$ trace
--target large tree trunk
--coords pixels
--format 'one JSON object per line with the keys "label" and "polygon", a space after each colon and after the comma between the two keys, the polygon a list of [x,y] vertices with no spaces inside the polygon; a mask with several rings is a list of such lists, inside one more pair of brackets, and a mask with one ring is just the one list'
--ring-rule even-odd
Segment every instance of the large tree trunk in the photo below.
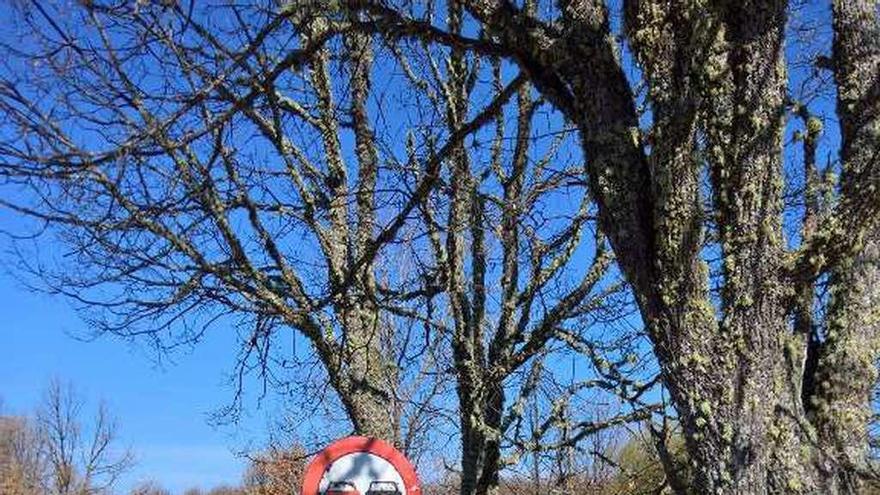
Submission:
{"label": "large tree trunk", "polygon": [[[350,32],[343,40],[348,63],[350,100],[348,110],[354,135],[357,178],[355,191],[349,190],[349,171],[344,159],[337,104],[334,100],[330,63],[330,50],[326,47],[318,51],[310,67],[310,79],[318,97],[317,107],[323,130],[321,137],[329,174],[327,181],[331,189],[328,212],[330,223],[327,246],[328,279],[332,290],[339,294],[334,310],[343,334],[331,349],[335,354],[321,356],[356,434],[379,438],[399,446],[400,438],[399,424],[393,390],[399,377],[394,360],[393,337],[382,319],[383,313],[375,301],[377,290],[374,261],[369,260],[369,251],[377,225],[376,184],[379,166],[376,140],[368,112],[368,102],[372,87],[371,72],[374,58],[371,35]],[[328,27],[325,21],[317,20],[309,26],[304,35],[308,39],[321,36]],[[314,342],[320,348],[327,336],[321,335]],[[352,192],[355,199],[354,209],[350,207]],[[352,216],[358,220],[351,226]]]}
{"label": "large tree trunk", "polygon": [[498,492],[501,463],[500,437],[502,412],[504,408],[504,393],[500,383],[487,384],[481,382],[479,391],[474,390],[471,384],[459,383],[461,433],[462,437],[462,466],[460,495],[491,495]]}
{"label": "large tree trunk", "polygon": [[[836,457],[835,484],[841,490],[854,490],[862,484],[860,478],[866,471],[868,427],[872,414],[871,395],[877,379],[876,363],[880,352],[880,228],[875,224],[859,229],[859,224],[872,217],[880,208],[880,175],[878,171],[880,160],[880,4],[875,0],[841,0],[834,2],[834,68],[838,91],[838,114],[841,125],[841,155],[842,169],[841,192],[851,211],[860,214],[841,219],[838,228],[853,239],[853,249],[831,268],[831,298],[826,319],[827,330],[821,353],[816,381],[818,385],[813,400],[815,407],[814,419],[820,441]],[[859,191],[866,189],[870,194],[866,201],[860,201]]]}
{"label": "large tree trunk", "polygon": [[[783,57],[786,1],[771,1],[719,8],[714,14],[718,33],[710,45],[718,65],[705,75],[700,91],[705,113],[705,129],[722,260],[721,320],[717,331],[705,337],[713,342],[715,361],[694,389],[686,390],[676,405],[683,417],[689,449],[696,462],[699,482],[716,493],[758,493],[815,490],[820,477],[810,466],[809,434],[798,425],[806,424],[799,391],[800,377],[794,375],[793,361],[785,357],[792,338],[786,319],[788,294],[784,281],[782,218],[782,139],[785,112],[786,73]],[[707,395],[715,383],[715,395]]]}
{"label": "large tree trunk", "polygon": [[[817,380],[801,365],[805,351],[786,320],[790,311],[781,226],[782,173],[781,166],[785,87],[783,44],[786,2],[773,1],[718,8],[706,23],[713,38],[702,38],[698,26],[684,36],[690,58],[703,42],[710,52],[697,95],[688,95],[687,75],[670,72],[689,69],[686,58],[657,61],[669,47],[646,46],[649,76],[668,83],[684,76],[675,87],[659,85],[672,93],[656,95],[660,140],[651,154],[655,196],[655,246],[660,268],[659,311],[649,302],[642,307],[681,419],[699,487],[710,493],[848,493],[858,489],[858,469],[864,469],[866,438],[877,348],[876,289],[869,288],[877,277],[877,253],[870,242],[842,255],[832,270],[835,292]],[[676,231],[665,231],[664,220],[690,225],[674,195],[663,194],[665,171],[674,174],[672,191],[691,193],[692,187],[682,187],[679,155],[662,152],[686,135],[667,132],[682,127],[685,104],[665,113],[663,96],[675,101],[676,92],[682,102],[700,98],[705,114],[704,125],[723,266],[720,324],[716,327],[708,316],[712,302],[703,296],[695,306],[682,298],[681,282],[669,284],[669,274],[677,275],[693,262],[664,256],[663,252],[683,252],[684,238],[671,244],[679,250],[663,250]],[[876,166],[867,163],[879,144],[877,128],[878,35],[876,2],[842,2],[836,6],[836,59],[838,80],[842,88],[854,87],[841,93],[844,168],[854,187],[866,187]],[[819,382],[816,416],[809,415],[800,390],[805,379]],[[651,288],[639,287],[642,298],[650,302]],[[696,279],[684,287],[701,287],[699,270]],[[637,22],[647,24],[644,10]],[[669,22],[670,15],[652,21]],[[662,118],[669,112],[671,126]]]}
{"label": "large tree trunk", "polygon": [[356,434],[383,439],[395,445],[400,445],[399,416],[393,390],[399,379],[396,363],[389,357],[395,354],[389,346],[388,329],[382,325],[378,309],[374,307],[346,312],[347,318],[345,343],[339,356],[335,356],[330,365],[332,369],[331,380],[338,392]]}

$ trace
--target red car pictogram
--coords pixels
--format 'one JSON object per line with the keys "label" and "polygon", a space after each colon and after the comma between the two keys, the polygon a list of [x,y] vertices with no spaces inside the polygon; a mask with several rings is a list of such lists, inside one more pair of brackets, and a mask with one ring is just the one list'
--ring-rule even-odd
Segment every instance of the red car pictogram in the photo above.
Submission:
{"label": "red car pictogram", "polygon": [[324,495],[361,495],[357,489],[353,483],[346,481],[339,481],[337,482],[331,482],[328,487]]}

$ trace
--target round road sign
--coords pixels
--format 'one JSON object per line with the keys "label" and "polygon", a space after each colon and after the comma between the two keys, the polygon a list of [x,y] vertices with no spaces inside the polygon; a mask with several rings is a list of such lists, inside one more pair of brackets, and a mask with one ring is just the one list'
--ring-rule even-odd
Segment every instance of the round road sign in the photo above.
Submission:
{"label": "round road sign", "polygon": [[303,480],[301,495],[422,495],[415,470],[410,462],[393,446],[379,439],[359,436],[350,436],[336,441],[317,454],[307,467]]}

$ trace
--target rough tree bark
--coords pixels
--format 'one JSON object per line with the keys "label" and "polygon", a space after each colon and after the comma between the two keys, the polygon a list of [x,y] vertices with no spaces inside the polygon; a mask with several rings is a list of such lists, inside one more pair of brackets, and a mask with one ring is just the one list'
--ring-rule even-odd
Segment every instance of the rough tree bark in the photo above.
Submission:
{"label": "rough tree bark", "polygon": [[821,348],[816,379],[817,389],[813,398],[814,418],[822,445],[833,453],[838,464],[831,483],[842,491],[859,486],[859,479],[867,470],[866,460],[868,424],[873,412],[870,398],[877,379],[876,363],[880,352],[880,228],[876,219],[880,210],[880,76],[880,4],[875,0],[845,1],[834,1],[834,32],[833,61],[838,93],[837,111],[841,127],[841,218],[837,218],[836,233],[831,239],[847,238],[846,251],[829,266],[831,300],[828,310],[825,339]]}

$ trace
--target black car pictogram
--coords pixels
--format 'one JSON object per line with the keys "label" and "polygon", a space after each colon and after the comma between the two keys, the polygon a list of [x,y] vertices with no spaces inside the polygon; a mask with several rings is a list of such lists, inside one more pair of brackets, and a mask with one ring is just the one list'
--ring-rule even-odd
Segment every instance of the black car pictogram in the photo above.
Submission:
{"label": "black car pictogram", "polygon": [[401,495],[400,489],[394,481],[372,481],[366,494],[367,495]]}

